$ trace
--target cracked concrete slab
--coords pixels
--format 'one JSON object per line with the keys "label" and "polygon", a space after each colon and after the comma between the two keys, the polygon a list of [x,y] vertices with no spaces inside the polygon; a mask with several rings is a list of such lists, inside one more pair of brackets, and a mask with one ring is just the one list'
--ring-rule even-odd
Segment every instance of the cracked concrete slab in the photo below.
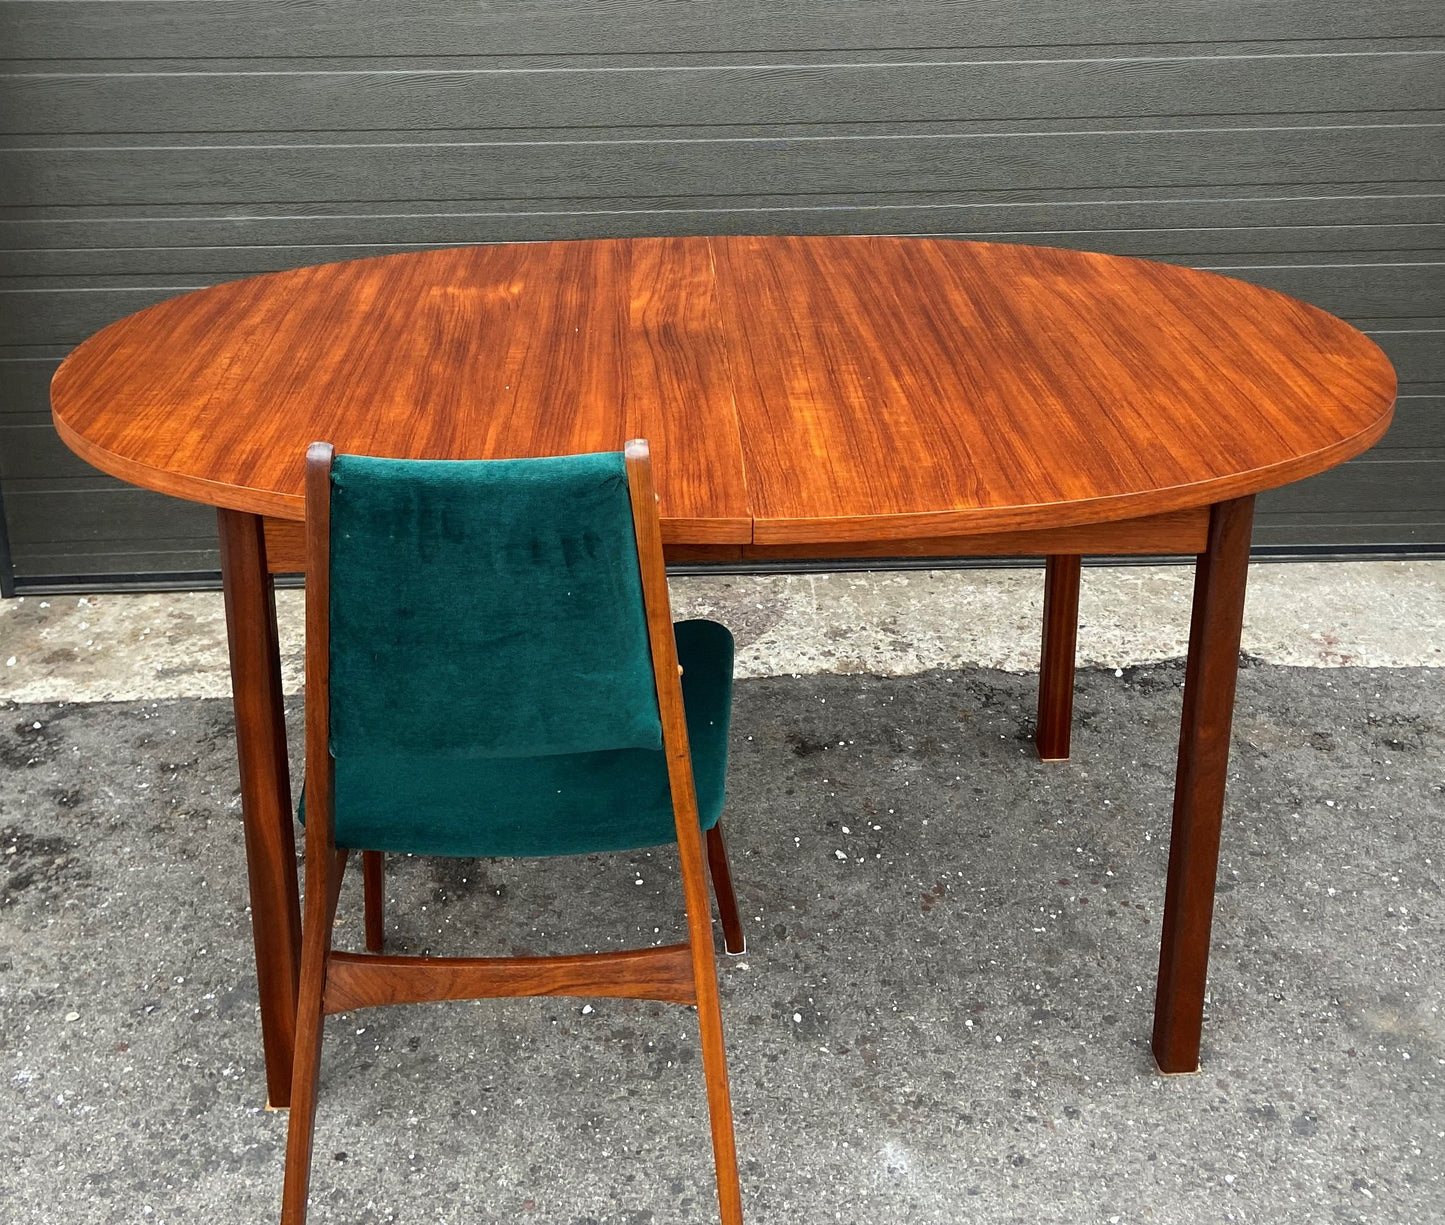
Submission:
{"label": "cracked concrete slab", "polygon": [[[739,641],[739,676],[841,674],[909,675],[935,668],[978,666],[1025,673],[1038,667],[1042,574],[1037,568],[816,575],[683,577],[671,581],[676,616],[707,615],[729,624]],[[0,696],[19,701],[80,701],[229,695],[223,606],[219,593],[31,597],[0,602]],[[1252,567],[1242,649],[1265,662],[1296,666],[1445,667],[1445,562],[1258,564]],[[1185,566],[1087,567],[1082,586],[1079,643],[1080,664],[1115,667],[1183,656],[1187,643],[1193,568]],[[302,673],[302,592],[277,593],[286,691],[299,692]]]}

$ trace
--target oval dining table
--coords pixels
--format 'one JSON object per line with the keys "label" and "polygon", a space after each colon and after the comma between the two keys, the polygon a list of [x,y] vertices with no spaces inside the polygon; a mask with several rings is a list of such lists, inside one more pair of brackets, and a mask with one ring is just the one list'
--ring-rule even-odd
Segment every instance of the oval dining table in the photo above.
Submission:
{"label": "oval dining table", "polygon": [[80,344],[52,382],[53,422],[68,446],[99,469],[142,487],[217,506],[269,1103],[289,1103],[300,917],[272,575],[303,571],[303,478],[306,444],[325,439],[342,452],[415,458],[504,458],[615,450],[633,436],[650,440],[669,558],[740,565],[804,560],[1034,556],[1047,558],[1037,747],[1043,759],[1068,757],[1080,555],[1194,555],[1196,569],[1152,1034],[1157,1067],[1170,1074],[1197,1070],[1254,495],[1325,470],[1365,450],[1386,431],[1394,407],[1395,373],[1378,347],[1344,322],[1296,299],[1224,277],[1149,261],[1053,248],[894,237],[684,237],[504,244],[406,253],[269,274],[183,295],[116,322]]}

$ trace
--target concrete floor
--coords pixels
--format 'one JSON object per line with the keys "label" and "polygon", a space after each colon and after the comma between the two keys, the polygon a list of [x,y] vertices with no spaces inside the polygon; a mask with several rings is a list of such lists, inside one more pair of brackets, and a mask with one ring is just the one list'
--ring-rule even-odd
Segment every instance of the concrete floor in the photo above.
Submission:
{"label": "concrete floor", "polygon": [[[1133,627],[1180,578],[1085,576],[1108,612],[1083,654],[1113,664],[1081,673],[1074,760],[1043,767],[1030,752],[1033,573],[771,580],[718,580],[677,600],[719,609],[752,651],[798,673],[739,682],[726,824],[750,932],[748,955],[720,961],[746,1207],[750,1222],[1438,1222],[1445,1219],[1445,929],[1440,882],[1445,771],[1438,567],[1419,565],[1374,577],[1355,567],[1263,567],[1253,580],[1254,654],[1269,658],[1258,593],[1279,583],[1279,642],[1293,607],[1309,665],[1257,662],[1241,673],[1201,1076],[1164,1079],[1152,1070],[1148,1042],[1182,668]],[[0,731],[0,1051],[7,1125],[0,1133],[0,1219],[16,1222],[248,1222],[275,1219],[287,1115],[264,1111],[229,702],[211,696],[136,699],[125,686],[203,690],[215,637],[178,597],[0,604],[0,652],[15,656]],[[328,1022],[312,1221],[640,1223],[713,1220],[711,1173],[692,1013],[660,1004],[504,1001],[367,1011]],[[391,861],[388,928],[397,950],[542,952],[675,939],[681,926],[670,852],[553,861]],[[67,638],[101,623],[122,666],[110,677]],[[993,642],[1011,668],[929,664],[941,652],[982,655]],[[345,893],[340,938],[357,941],[358,887]],[[172,639],[145,671],[131,668],[142,638]],[[1388,667],[1317,666],[1387,656]]]}
{"label": "concrete floor", "polygon": [[[748,677],[821,673],[914,674],[936,668],[979,666],[1021,673],[1037,669],[1043,571],[1035,568],[894,573],[680,578],[671,582],[675,615],[713,617],[729,625],[739,641],[738,675]],[[68,596],[0,600],[0,696],[17,701],[77,701],[230,696],[221,595],[214,593]],[[1445,667],[1445,561],[1254,565],[1251,570],[1242,650],[1264,662],[1301,666]],[[1087,567],[1082,582],[1079,662],[1109,668],[1181,657],[1187,646],[1193,571],[1188,565]],[[302,672],[303,592],[285,589],[277,594],[286,691],[300,692]]]}

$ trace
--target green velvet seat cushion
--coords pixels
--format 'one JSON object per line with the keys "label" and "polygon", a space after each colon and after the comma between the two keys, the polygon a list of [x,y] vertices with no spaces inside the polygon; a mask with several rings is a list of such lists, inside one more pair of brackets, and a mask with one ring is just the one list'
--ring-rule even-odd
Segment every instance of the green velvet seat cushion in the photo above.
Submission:
{"label": "green velvet seat cushion", "polygon": [[[456,856],[534,856],[632,849],[676,840],[664,753],[659,749],[628,749],[512,757],[465,757],[416,754],[337,756],[335,768],[335,838],[339,847]],[[675,626],[701,827],[710,829],[720,817],[724,797],[734,646],[730,631],[715,622],[694,619]]]}

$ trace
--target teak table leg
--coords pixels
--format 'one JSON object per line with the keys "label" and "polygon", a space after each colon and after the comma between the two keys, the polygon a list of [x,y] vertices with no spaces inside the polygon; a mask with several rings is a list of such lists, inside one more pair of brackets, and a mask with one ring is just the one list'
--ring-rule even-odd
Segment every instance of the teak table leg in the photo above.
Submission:
{"label": "teak table leg", "polygon": [[1198,556],[1177,768],[1152,1046],[1158,1067],[1165,1073],[1188,1073],[1198,1069],[1209,945],[1245,593],[1254,498],[1247,497],[1212,506],[1206,552]]}
{"label": "teak table leg", "polygon": [[1036,731],[1036,750],[1041,761],[1065,760],[1069,757],[1075,676],[1075,666],[1081,563],[1081,557],[1072,555],[1049,555],[1046,562],[1042,652],[1040,669]]}
{"label": "teak table leg", "polygon": [[289,1106],[300,960],[300,913],[273,581],[268,573],[261,517],[221,508],[219,512],[220,544],[240,775],[242,808],[269,1104],[275,1107]]}

